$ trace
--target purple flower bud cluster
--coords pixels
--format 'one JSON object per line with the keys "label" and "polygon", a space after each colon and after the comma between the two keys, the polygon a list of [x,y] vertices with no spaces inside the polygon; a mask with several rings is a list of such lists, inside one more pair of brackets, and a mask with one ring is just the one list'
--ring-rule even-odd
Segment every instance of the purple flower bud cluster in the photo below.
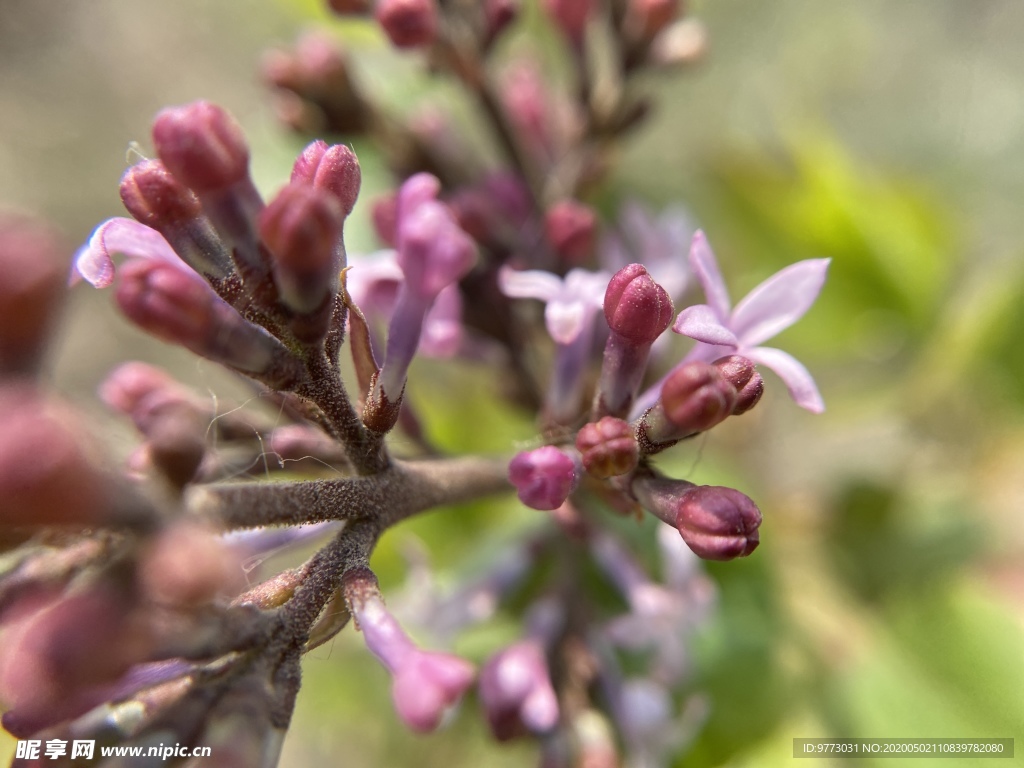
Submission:
{"label": "purple flower bud cluster", "polygon": [[[0,693],[5,727],[20,738],[93,738],[135,746],[159,738],[214,745],[224,765],[274,766],[300,688],[300,659],[351,623],[389,675],[396,718],[416,733],[443,727],[472,689],[495,740],[535,739],[544,765],[661,764],[681,745],[674,726],[691,666],[688,640],[714,606],[714,587],[699,562],[749,556],[760,543],[761,512],[743,492],[666,476],[655,464],[660,453],[755,407],[766,386],[757,366],[777,373],[799,407],[819,413],[824,405],[810,372],[788,354],[762,344],[807,313],[823,286],[828,259],[799,262],[767,279],[734,307],[707,239],[678,207],[656,215],[630,201],[615,222],[604,221],[604,184],[620,141],[647,116],[643,73],[660,66],[689,19],[675,0],[540,3],[577,85],[568,91],[530,58],[507,62],[495,53],[522,16],[518,0],[452,3],[429,0],[331,0],[335,15],[372,17],[383,43],[451,78],[478,110],[485,141],[441,110],[398,113],[363,83],[359,60],[328,36],[307,33],[293,50],[268,53],[262,67],[283,124],[309,138],[284,186],[268,197],[256,188],[243,127],[221,107],[202,101],[160,111],[152,127],[154,157],[126,170],[119,191],[130,216],[102,222],[72,260],[72,279],[111,291],[121,314],[148,334],[226,367],[259,394],[245,405],[202,396],[154,365],[133,361],[114,370],[100,387],[100,400],[137,430],[140,442],[122,466],[40,376],[68,270],[59,241],[45,226],[24,217],[0,215],[0,552]],[[413,515],[511,492],[538,514],[528,532],[493,536],[494,552],[446,592],[419,555],[404,599],[384,599],[370,560],[380,536]],[[533,419],[537,437],[494,456],[447,453],[433,432],[442,395],[476,438],[472,402]],[[360,205],[362,170],[352,148],[317,135],[359,136],[395,178],[390,193]],[[518,622],[516,633],[463,659],[448,650],[461,631],[501,614]],[[618,533],[618,516],[646,521],[662,552],[659,578]],[[349,255],[344,230],[351,216],[370,217],[381,251]],[[268,553],[317,541],[307,560],[271,572]],[[441,358],[449,392],[427,396],[428,357]],[[694,339],[686,353],[673,349],[679,335]],[[703,288],[703,305],[686,296],[694,283]]]}

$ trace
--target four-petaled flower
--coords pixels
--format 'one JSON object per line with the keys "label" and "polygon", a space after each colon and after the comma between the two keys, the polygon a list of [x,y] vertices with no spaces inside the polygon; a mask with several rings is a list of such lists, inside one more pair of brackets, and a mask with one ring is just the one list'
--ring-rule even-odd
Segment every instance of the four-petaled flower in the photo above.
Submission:
{"label": "four-petaled flower", "polygon": [[564,279],[543,270],[518,271],[504,266],[498,273],[499,289],[508,297],[537,299],[545,302],[545,321],[548,332],[558,344],[570,344],[585,330],[589,328],[601,307],[610,276],[603,272],[594,272],[578,268],[570,270]]}
{"label": "four-petaled flower", "polygon": [[738,354],[773,370],[785,383],[793,399],[799,406],[816,413],[823,412],[825,406],[813,378],[804,366],[789,354],[777,349],[759,345],[795,323],[809,310],[822,289],[830,259],[814,259],[802,261],[785,268],[762,282],[733,308],[714,255],[703,233],[699,231],[694,236],[690,253],[690,264],[702,285],[708,303],[689,307],[680,312],[673,326],[674,331],[701,342],[686,356],[686,362],[695,360],[712,361],[728,354]]}

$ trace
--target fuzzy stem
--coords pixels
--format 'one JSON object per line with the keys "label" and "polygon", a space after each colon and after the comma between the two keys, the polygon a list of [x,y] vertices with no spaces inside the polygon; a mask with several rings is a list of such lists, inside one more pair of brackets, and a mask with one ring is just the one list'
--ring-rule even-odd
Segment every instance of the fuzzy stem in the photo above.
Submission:
{"label": "fuzzy stem", "polygon": [[191,512],[210,519],[226,529],[249,528],[270,525],[295,525],[332,520],[370,519],[378,523],[382,530],[406,518],[441,504],[462,502],[508,489],[506,460],[467,457],[409,462],[395,462],[386,470],[376,475],[341,479],[276,483],[244,483],[193,488],[187,493],[186,503]]}

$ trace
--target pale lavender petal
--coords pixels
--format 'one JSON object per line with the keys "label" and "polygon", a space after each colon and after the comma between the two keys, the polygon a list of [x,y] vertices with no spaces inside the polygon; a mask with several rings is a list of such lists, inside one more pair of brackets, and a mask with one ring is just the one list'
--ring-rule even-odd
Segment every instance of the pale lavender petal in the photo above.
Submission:
{"label": "pale lavender petal", "polygon": [[799,262],[783,269],[767,279],[752,290],[737,306],[732,316],[731,327],[745,346],[754,346],[774,336],[794,323],[808,311],[821,291],[831,259],[814,259]]}
{"label": "pale lavender petal", "polygon": [[708,304],[714,311],[722,322],[727,322],[731,311],[731,301],[725,284],[717,264],[714,254],[709,245],[703,231],[699,230],[693,236],[689,258],[692,269],[703,287]]}
{"label": "pale lavender petal", "polygon": [[424,319],[419,345],[419,353],[432,358],[450,358],[457,354],[461,347],[463,336],[461,294],[457,285],[453,284],[442,290]]}
{"label": "pale lavender petal", "polygon": [[569,301],[553,300],[548,302],[545,308],[545,322],[549,333],[556,342],[564,345],[569,344],[577,338],[582,330],[588,313],[584,304],[579,301]]}
{"label": "pale lavender petal", "polygon": [[721,322],[713,308],[708,305],[695,305],[686,308],[679,314],[672,328],[674,332],[678,333],[708,344],[733,347],[738,346],[738,340],[735,334]]}
{"label": "pale lavender petal", "polygon": [[118,217],[106,221],[95,230],[88,243],[75,254],[72,280],[77,274],[97,288],[104,288],[112,283],[114,274],[113,253],[120,253],[130,257],[159,259],[178,265],[184,269],[190,269],[180,259],[167,242],[157,231],[131,219]]}
{"label": "pale lavender petal", "polygon": [[786,385],[791,396],[798,406],[815,413],[821,413],[826,409],[823,400],[811,375],[803,365],[789,354],[775,348],[757,347],[752,349],[744,349],[742,354],[757,363],[764,365],[776,373]]}
{"label": "pale lavender petal", "polygon": [[563,280],[552,273],[540,270],[532,270],[518,271],[504,265],[498,272],[498,286],[502,293],[511,298],[530,298],[549,301],[560,295],[563,290]]}

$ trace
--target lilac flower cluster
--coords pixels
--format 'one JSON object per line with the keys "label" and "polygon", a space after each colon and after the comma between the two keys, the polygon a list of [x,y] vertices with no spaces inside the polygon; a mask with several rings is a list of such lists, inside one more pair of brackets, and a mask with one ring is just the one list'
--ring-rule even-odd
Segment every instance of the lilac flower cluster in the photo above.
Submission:
{"label": "lilac flower cluster", "polygon": [[[476,103],[493,139],[493,157],[476,157],[447,118],[398,117],[364,90],[349,56],[322,37],[305,37],[293,52],[274,51],[263,64],[282,120],[295,131],[368,136],[396,176],[396,190],[373,204],[372,220],[384,251],[349,258],[343,237],[362,185],[359,162],[348,145],[315,139],[297,157],[288,183],[265,202],[249,174],[249,151],[242,129],[224,109],[204,101],[163,110],[153,122],[154,155],[126,170],[119,191],[130,217],[103,222],[73,258],[72,281],[108,288],[124,317],[153,336],[215,362],[249,381],[274,411],[219,410],[157,367],[132,362],[113,371],[101,388],[101,400],[133,423],[143,440],[122,470],[105,465],[70,407],[49,395],[38,375],[64,283],[60,246],[48,231],[27,219],[0,218],[0,466],[0,691],[4,727],[20,738],[93,738],[135,746],[155,737],[210,745],[224,765],[274,766],[300,685],[302,656],[353,623],[391,677],[395,712],[415,732],[435,730],[473,687],[495,739],[537,738],[545,765],[614,764],[621,749],[635,764],[656,765],[680,748],[676,696],[689,675],[688,640],[715,599],[698,562],[749,556],[758,545],[761,512],[741,491],[666,477],[655,467],[656,455],[756,406],[765,388],[757,364],[778,373],[798,405],[817,413],[825,407],[809,372],[789,354],[761,344],[806,314],[823,286],[828,260],[801,261],[766,280],[734,308],[706,237],[677,212],[652,218],[640,204],[626,204],[619,225],[605,227],[587,195],[608,169],[612,148],[647,114],[637,75],[649,69],[685,65],[694,51],[677,40],[695,25],[672,0],[542,2],[577,79],[575,96],[560,94],[521,61],[499,76],[498,42],[521,15],[515,0],[460,4],[420,0],[340,1],[329,4],[340,15],[371,15],[395,48],[424,51],[433,70],[456,80]],[[512,491],[540,516],[529,535],[507,543],[505,555],[449,593],[421,589],[409,612],[439,648],[419,647],[386,604],[369,559],[383,532],[419,512]],[[511,456],[448,456],[434,446],[418,415],[416,359],[441,356],[462,371],[483,363],[501,370],[507,403],[536,419],[538,446]],[[443,649],[456,634],[501,610],[521,613],[522,635],[476,665]],[[314,536],[322,545],[309,560],[251,585],[241,579],[244,559]],[[615,517],[658,519],[663,578],[654,578],[614,531]],[[613,88],[599,80],[595,46],[605,46],[619,72]],[[707,302],[676,309],[695,276]],[[686,356],[674,355],[670,331],[697,341]],[[594,587],[615,589],[622,607],[609,613]],[[624,671],[623,652],[643,654],[644,671]],[[596,564],[606,584],[587,584],[586,564]]]}

